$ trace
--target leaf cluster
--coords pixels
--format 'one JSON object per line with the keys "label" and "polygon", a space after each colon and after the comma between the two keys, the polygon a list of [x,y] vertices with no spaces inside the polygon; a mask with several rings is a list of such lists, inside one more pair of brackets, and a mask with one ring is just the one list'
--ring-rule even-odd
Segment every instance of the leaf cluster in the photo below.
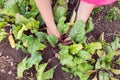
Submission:
{"label": "leaf cluster", "polygon": [[[72,73],[70,74],[74,77],[79,76],[80,80],[88,80],[92,74],[95,74],[95,76],[93,80],[98,78],[98,80],[106,80],[113,79],[117,80],[118,79],[114,78],[114,74],[116,75],[120,74],[119,72],[120,70],[119,70],[115,68],[116,64],[119,64],[120,59],[115,60],[115,56],[119,56],[119,52],[118,54],[117,50],[120,49],[120,39],[118,38],[114,39],[116,40],[111,43],[108,43],[104,41],[104,38],[102,41],[96,42],[86,43],[79,41],[79,42],[74,39],[75,38],[77,37],[71,37],[71,39],[73,39],[73,44],[68,46],[64,45],[60,45],[61,50],[60,50],[59,54],[60,52],[60,63],[65,66],[61,69],[67,72]],[[82,37],[78,38],[79,40],[83,40],[80,38]],[[75,36],[77,34],[72,34]],[[77,24],[77,26],[79,25],[81,24]],[[78,29],[79,28],[75,29],[78,30]],[[85,26],[80,26],[83,27]],[[78,32],[77,30],[76,33]],[[75,33],[75,31],[73,32]]]}
{"label": "leaf cluster", "polygon": [[115,7],[111,8],[111,9],[107,11],[107,13],[105,17],[105,19],[111,22],[116,20],[119,19],[120,11],[120,9],[116,7]]}

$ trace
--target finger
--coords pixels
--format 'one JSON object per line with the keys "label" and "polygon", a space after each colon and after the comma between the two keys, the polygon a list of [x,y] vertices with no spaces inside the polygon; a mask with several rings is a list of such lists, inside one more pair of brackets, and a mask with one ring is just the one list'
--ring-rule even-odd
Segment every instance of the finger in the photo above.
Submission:
{"label": "finger", "polygon": [[68,37],[63,41],[71,41],[70,37]]}
{"label": "finger", "polygon": [[61,44],[68,45],[72,44],[72,41],[70,40],[65,42],[64,42]]}

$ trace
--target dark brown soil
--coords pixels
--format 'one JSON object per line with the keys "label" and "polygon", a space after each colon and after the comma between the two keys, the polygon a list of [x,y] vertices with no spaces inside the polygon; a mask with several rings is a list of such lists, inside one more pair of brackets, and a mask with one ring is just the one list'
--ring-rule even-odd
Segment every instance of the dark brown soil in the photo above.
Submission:
{"label": "dark brown soil", "polygon": [[[11,48],[7,39],[3,40],[0,44],[0,80],[17,80],[16,75],[16,68],[18,63],[25,57],[25,53],[24,53],[20,50],[13,49]],[[95,27],[94,31],[93,31],[89,34],[88,35],[88,40],[94,41],[98,39],[101,33],[104,32],[105,34],[105,40],[109,42],[111,42],[114,38],[115,36],[120,37],[120,32],[118,35],[118,33],[120,30],[120,19],[116,20],[118,21],[109,22],[105,21],[104,17],[106,14],[107,10],[111,7],[116,6],[116,4],[112,4],[114,5],[106,6],[105,5],[105,9],[99,13],[94,15],[93,18],[93,22],[94,20]],[[50,68],[56,66],[54,65],[58,65],[56,69],[55,68],[54,78],[51,80],[79,80],[78,78],[74,79],[70,79],[70,74],[66,73],[65,72],[61,70],[61,64],[60,64],[58,59],[55,56],[56,52],[54,52],[54,49],[49,46],[49,47],[44,50],[43,53],[43,61],[41,62],[46,62],[51,59],[50,63],[49,63],[47,68],[46,70]],[[34,75],[35,71],[34,69],[31,69],[31,71],[28,71],[24,73],[24,78],[20,79],[21,80],[35,80],[35,79]],[[70,7],[72,8],[75,6]],[[70,0],[72,1],[74,0]],[[72,2],[71,3],[72,5]],[[71,12],[71,9],[70,10]],[[119,79],[119,76],[118,77]]]}
{"label": "dark brown soil", "polygon": [[20,62],[22,59],[23,58],[25,57],[24,53],[22,53],[19,49],[18,51],[14,49],[11,48],[7,39],[6,39],[0,43],[0,80],[17,80],[15,79],[16,77],[16,69],[18,62]]}
{"label": "dark brown soil", "polygon": [[120,17],[118,20],[110,22],[106,20],[105,21],[105,16],[108,10],[113,7],[118,5],[116,4],[112,4],[114,5],[109,5],[104,7],[104,9],[100,12],[94,15],[93,17],[94,25],[95,25],[94,28],[95,26],[94,31],[91,32],[91,34],[88,34],[94,37],[96,39],[98,39],[101,33],[104,32],[105,34],[105,40],[108,42],[114,41],[112,40],[116,37],[120,37],[120,32],[119,34],[120,30]]}

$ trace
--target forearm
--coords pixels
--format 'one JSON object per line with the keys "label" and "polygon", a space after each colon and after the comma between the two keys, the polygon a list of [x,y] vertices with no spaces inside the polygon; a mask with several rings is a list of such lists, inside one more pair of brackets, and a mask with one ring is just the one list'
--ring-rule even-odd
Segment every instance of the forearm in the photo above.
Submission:
{"label": "forearm", "polygon": [[45,22],[48,28],[50,28],[52,25],[54,28],[55,24],[54,19],[53,17],[51,5],[51,1],[49,0],[35,0],[36,3],[40,12],[42,17],[43,17],[43,19]]}
{"label": "forearm", "polygon": [[36,3],[40,12],[43,19],[47,26],[47,33],[50,35],[54,35],[58,38],[60,38],[61,35],[60,34],[58,30],[57,29],[56,25],[54,21],[54,18],[52,13],[51,2],[50,0],[35,0]]}
{"label": "forearm", "polygon": [[75,20],[78,20],[76,21],[81,20],[86,23],[86,22],[88,19],[91,13],[95,6],[95,5],[87,3],[83,1],[81,1],[78,9],[77,15],[77,19]]}

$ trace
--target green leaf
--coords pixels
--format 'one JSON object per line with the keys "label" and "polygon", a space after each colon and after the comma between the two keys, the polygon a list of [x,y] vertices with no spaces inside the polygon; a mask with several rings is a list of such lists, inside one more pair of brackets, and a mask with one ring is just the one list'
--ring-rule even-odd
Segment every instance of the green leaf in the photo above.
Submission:
{"label": "green leaf", "polygon": [[73,56],[72,56],[67,53],[64,55],[60,55],[60,62],[62,65],[73,66],[74,66],[73,60]]}
{"label": "green leaf", "polygon": [[21,30],[21,26],[18,26],[12,25],[12,31],[14,35],[14,36],[16,39],[18,35],[18,31]]}
{"label": "green leaf", "polygon": [[119,75],[120,74],[120,70],[116,69],[110,69],[114,74]]}
{"label": "green leaf", "polygon": [[64,7],[60,6],[58,6],[54,8],[54,14],[56,23],[62,16],[66,16],[66,11],[67,11]]}
{"label": "green leaf", "polygon": [[75,70],[74,75],[78,75],[80,78],[80,80],[88,80],[88,76],[84,76],[82,72],[78,71],[76,71]]}
{"label": "green leaf", "polygon": [[28,49],[29,53],[34,54],[38,49],[39,51],[40,43],[39,39],[32,36],[29,36],[28,39],[27,44],[28,42]]}
{"label": "green leaf", "polygon": [[27,66],[26,64],[27,69],[31,68],[34,64],[35,65],[39,64],[42,59],[42,57],[40,53],[36,53],[32,54],[30,58],[27,59]]}
{"label": "green leaf", "polygon": [[69,46],[70,53],[75,55],[76,54],[83,48],[81,44],[74,44]]}
{"label": "green leaf", "polygon": [[18,13],[18,15],[17,13],[15,17],[16,21],[16,24],[24,24],[25,25],[28,21],[29,20],[22,15]]}
{"label": "green leaf", "polygon": [[58,0],[55,5],[55,6],[53,10],[55,21],[58,22],[60,18],[67,15],[68,5],[67,7],[67,2],[63,0]]}
{"label": "green leaf", "polygon": [[64,46],[66,45],[59,44],[59,48],[62,50],[59,51],[60,55],[64,55],[68,53],[69,53],[69,46]]}
{"label": "green leaf", "polygon": [[[87,79],[88,80],[89,78],[90,76],[91,78],[91,74],[95,72],[95,71],[90,70],[88,71],[84,73],[83,72],[83,77]],[[82,77],[81,80],[83,80]]]}
{"label": "green leaf", "polygon": [[38,31],[40,22],[35,20],[34,18],[30,18],[28,19],[22,15],[18,14],[17,13],[15,19],[16,17],[16,24],[20,24],[18,25],[24,24],[26,26],[26,30],[30,29],[31,33],[36,33]]}
{"label": "green leaf", "polygon": [[49,43],[50,43],[52,47],[55,47],[57,42],[58,42],[58,40],[56,36],[50,35],[46,37],[48,38],[47,39]]}
{"label": "green leaf", "polygon": [[23,24],[22,28],[19,30],[17,34],[18,34],[16,38],[19,39],[22,37],[23,33],[23,32],[27,30],[27,27]]}
{"label": "green leaf", "polygon": [[120,47],[120,39],[118,38],[117,38],[114,40],[115,41],[109,44],[110,43],[104,43],[103,45],[103,49],[107,52],[109,53],[110,52],[118,50]]}
{"label": "green leaf", "polygon": [[25,42],[28,47],[27,41],[29,40],[29,36],[25,34],[23,34],[20,40],[21,40],[24,44]]}
{"label": "green leaf", "polygon": [[40,50],[44,50],[46,47],[44,44],[40,43],[39,51]]}
{"label": "green leaf", "polygon": [[96,60],[92,58],[92,59],[89,60],[91,64],[93,64],[97,61]]}
{"label": "green leaf", "polygon": [[36,15],[40,12],[39,11],[36,5],[34,0],[29,0],[31,1],[25,0],[16,0],[18,1],[19,11],[20,9],[20,14],[21,14],[28,18],[32,17],[33,18],[38,17],[38,15]]}
{"label": "green leaf", "polygon": [[115,62],[118,64],[120,64],[120,58]]}
{"label": "green leaf", "polygon": [[1,22],[0,23],[0,29],[4,27],[5,26],[5,22],[3,21]]}
{"label": "green leaf", "polygon": [[105,8],[103,7],[99,7],[95,8],[92,12],[92,15],[96,14],[100,12]]}
{"label": "green leaf", "polygon": [[98,50],[102,48],[102,44],[99,42],[95,42],[93,43],[89,43],[86,47],[85,45],[85,50],[92,54],[94,54],[96,50]]}
{"label": "green leaf", "polygon": [[21,41],[17,41],[19,42],[15,44],[17,45],[14,46],[16,46],[16,50],[18,50],[20,47],[24,53],[28,53],[28,50],[24,47],[23,46],[21,43]]}
{"label": "green leaf", "polygon": [[106,53],[102,50],[97,50],[97,54],[100,58],[101,57]]}
{"label": "green leaf", "polygon": [[0,42],[6,37],[7,33],[3,31],[0,31]]}
{"label": "green leaf", "polygon": [[12,8],[2,8],[4,9],[0,10],[0,14],[4,14],[8,16],[15,16],[18,12],[16,11]]}
{"label": "green leaf", "polygon": [[93,69],[93,66],[87,63],[88,62],[84,62],[79,65],[81,66],[78,66],[78,68],[81,72],[85,72],[89,70]]}
{"label": "green leaf", "polygon": [[73,56],[72,56],[67,52],[69,52],[68,47],[69,46],[61,46],[62,49],[61,49],[59,53],[60,53],[60,63],[63,65],[74,66],[73,60]]}
{"label": "green leaf", "polygon": [[35,33],[38,32],[40,22],[35,20],[36,19],[31,18],[29,20],[28,18],[28,23],[26,23],[27,28],[31,30],[31,33]]}
{"label": "green leaf", "polygon": [[66,23],[64,23],[66,19],[66,17],[61,17],[58,22],[57,26],[60,33],[62,33],[63,28],[64,30],[64,24]]}
{"label": "green leaf", "polygon": [[102,43],[103,47],[103,50],[107,53],[111,52],[112,50],[110,45],[112,44],[104,42]]}
{"label": "green leaf", "polygon": [[99,80],[109,80],[109,74],[103,71],[100,71],[99,74]]}
{"label": "green leaf", "polygon": [[[17,4],[19,8],[20,14],[23,14],[21,15],[25,14],[28,9],[28,1],[24,0],[16,0],[19,2]],[[30,9],[29,8],[29,10],[30,10]]]}
{"label": "green leaf", "polygon": [[112,52],[113,51],[115,51],[119,49],[120,47],[120,39],[118,38],[116,38],[114,42],[111,43]]}
{"label": "green leaf", "polygon": [[14,18],[16,14],[20,12],[19,11],[18,7],[16,3],[17,3],[17,0],[8,0],[4,2],[4,7],[1,11],[0,9],[0,14],[4,14],[10,16],[14,16]]}
{"label": "green leaf", "polygon": [[71,31],[70,32],[70,38],[75,42],[82,43],[86,41],[86,39],[85,34],[86,36],[85,26],[84,22],[80,21],[77,21],[74,25]]}
{"label": "green leaf", "polygon": [[42,80],[48,80],[53,78],[54,70],[54,68],[51,69],[43,73],[42,78]]}
{"label": "green leaf", "polygon": [[27,68],[26,67],[27,61],[27,57],[25,57],[17,66],[17,74],[18,78],[23,77],[23,73]]}
{"label": "green leaf", "polygon": [[78,51],[80,52],[76,55],[85,60],[90,60],[91,58],[91,54],[89,52],[82,50],[80,51]]}
{"label": "green leaf", "polygon": [[16,2],[16,0],[7,0],[4,4],[5,9],[6,8],[10,8],[13,7]]}
{"label": "green leaf", "polygon": [[114,56],[116,53],[117,52],[112,52],[108,53],[108,54],[101,57],[97,60],[95,67],[97,69],[110,69],[112,60],[113,60]]}
{"label": "green leaf", "polygon": [[74,58],[74,63],[76,64],[80,64],[84,62],[85,61],[81,58],[77,57]]}
{"label": "green leaf", "polygon": [[4,0],[0,0],[0,7],[4,5],[3,4]]}
{"label": "green leaf", "polygon": [[98,59],[95,65],[95,69],[101,69],[100,59]]}
{"label": "green leaf", "polygon": [[36,32],[35,34],[38,38],[40,41],[40,42],[44,42],[43,43],[47,42],[47,34],[42,32]]}
{"label": "green leaf", "polygon": [[77,76],[77,74],[80,78],[80,80],[88,80],[91,74],[95,72],[96,71],[91,70],[85,71],[87,72],[82,72],[78,70],[76,70],[75,72],[74,70],[74,75]]}
{"label": "green leaf", "polygon": [[58,22],[57,26],[60,33],[63,34],[67,33],[68,30],[70,26],[68,23],[65,23],[66,17],[61,17]]}
{"label": "green leaf", "polygon": [[70,21],[70,23],[74,23],[76,18],[77,13],[75,9],[74,8]]}
{"label": "green leaf", "polygon": [[70,72],[70,70],[68,68],[64,67],[61,68],[61,69],[66,72]]}
{"label": "green leaf", "polygon": [[103,58],[105,60],[103,61],[110,62],[111,62],[113,58],[117,53],[118,52],[114,51],[109,53]]}
{"label": "green leaf", "polygon": [[92,23],[92,18],[89,18],[88,23],[86,27],[86,31],[87,33],[93,30],[94,28],[93,21]]}
{"label": "green leaf", "polygon": [[43,73],[47,65],[47,63],[43,64],[42,64],[37,67],[39,68],[35,70],[37,70],[37,75],[36,73],[37,80],[42,80]]}
{"label": "green leaf", "polygon": [[104,69],[106,68],[106,63],[104,62],[101,63],[101,68],[105,68]]}

